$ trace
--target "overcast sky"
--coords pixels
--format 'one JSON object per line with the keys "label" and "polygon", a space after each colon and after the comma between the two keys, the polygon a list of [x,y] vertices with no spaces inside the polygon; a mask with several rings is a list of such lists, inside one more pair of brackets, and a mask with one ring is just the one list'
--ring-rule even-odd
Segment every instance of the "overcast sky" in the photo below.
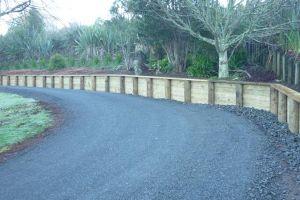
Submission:
{"label": "overcast sky", "polygon": [[[51,15],[55,16],[56,20],[54,20],[55,24],[60,28],[67,25],[71,23],[77,23],[87,25],[93,24],[97,18],[106,19],[110,19],[110,9],[114,1],[115,0],[86,0],[82,1],[72,0],[42,0],[47,5],[40,5],[39,0],[36,0],[35,4],[39,6],[45,7],[45,10]],[[6,22],[10,20],[7,16],[6,18],[1,18],[0,23],[0,33],[2,34],[7,31],[7,26]]]}

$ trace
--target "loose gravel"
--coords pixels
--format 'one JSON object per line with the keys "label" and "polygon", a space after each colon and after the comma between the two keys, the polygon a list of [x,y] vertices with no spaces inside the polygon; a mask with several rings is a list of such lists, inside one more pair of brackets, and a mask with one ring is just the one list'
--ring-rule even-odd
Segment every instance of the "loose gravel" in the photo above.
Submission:
{"label": "loose gravel", "polygon": [[232,106],[217,106],[217,109],[224,110],[246,118],[263,130],[263,131],[267,137],[267,142],[265,147],[265,152],[255,163],[257,171],[256,179],[253,182],[248,192],[248,199],[300,199],[300,136],[291,133],[288,129],[287,124],[280,123],[275,115],[269,112],[264,111],[251,108],[244,108]]}

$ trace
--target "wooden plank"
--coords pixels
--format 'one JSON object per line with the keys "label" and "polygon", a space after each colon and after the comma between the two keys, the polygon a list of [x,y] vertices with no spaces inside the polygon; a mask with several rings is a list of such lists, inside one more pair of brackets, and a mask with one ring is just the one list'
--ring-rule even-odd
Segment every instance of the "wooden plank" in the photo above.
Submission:
{"label": "wooden plank", "polygon": [[277,115],[278,113],[278,91],[276,89],[272,88],[271,87],[270,96],[271,94],[270,106],[270,110],[273,114]]}
{"label": "wooden plank", "polygon": [[160,99],[164,99],[166,98],[165,91],[165,80],[159,79],[153,79],[152,84],[153,84],[152,88],[153,86],[153,98]]}
{"label": "wooden plank", "polygon": [[55,76],[52,76],[50,77],[51,81],[51,88],[55,88]]}
{"label": "wooden plank", "polygon": [[220,105],[236,105],[236,84],[231,84],[215,83],[214,86],[214,103]]}
{"label": "wooden plank", "polygon": [[287,119],[288,125],[291,132],[297,134],[299,133],[299,103],[298,103],[294,100],[292,98],[288,98],[287,107],[287,114],[288,112]]}
{"label": "wooden plank", "polygon": [[183,102],[185,101],[184,94],[184,81],[182,80],[172,80],[171,83],[171,99],[174,100],[178,101]]}
{"label": "wooden plank", "polygon": [[274,88],[285,95],[290,97],[299,103],[300,103],[300,93],[283,85],[279,84],[272,84],[271,87]]}
{"label": "wooden plank", "polygon": [[147,89],[147,79],[145,78],[138,78],[138,95],[146,97],[148,96]]}
{"label": "wooden plank", "polygon": [[3,77],[4,76],[0,75],[0,84],[2,87],[3,83]]}
{"label": "wooden plank", "polygon": [[79,77],[80,81],[80,90],[85,90],[85,76],[81,76]]}
{"label": "wooden plank", "polygon": [[69,78],[69,87],[70,89],[74,89],[74,78],[75,77],[71,76]]}
{"label": "wooden plank", "polygon": [[59,87],[59,88],[64,89],[64,78],[65,77],[61,76],[60,77],[59,84],[60,82]]}
{"label": "wooden plank", "polygon": [[191,81],[186,80],[185,82],[184,80],[184,102],[187,103],[191,103]]}
{"label": "wooden plank", "polygon": [[207,82],[205,82],[191,81],[191,102],[193,103],[204,104],[208,104],[208,86]]}
{"label": "wooden plank", "polygon": [[16,76],[16,86],[19,86],[19,76]]}
{"label": "wooden plank", "polygon": [[240,107],[243,107],[243,85],[241,84],[236,84],[236,105]]}
{"label": "wooden plank", "polygon": [[37,83],[37,79],[36,81],[37,77],[35,76],[33,76],[32,79],[32,86],[35,87],[36,87]]}
{"label": "wooden plank", "polygon": [[251,85],[245,84],[243,87],[243,106],[253,108],[260,109],[268,111],[270,111],[270,87],[266,86],[258,85]]}
{"label": "wooden plank", "polygon": [[113,76],[109,78],[109,84],[110,88],[109,86],[110,90],[108,90],[112,93],[120,93],[121,91],[121,78],[120,76],[114,77],[116,76]]}
{"label": "wooden plank", "polygon": [[279,121],[284,123],[287,122],[287,96],[284,94],[280,92],[278,94],[278,119]]}
{"label": "wooden plank", "polygon": [[10,85],[12,86],[16,86],[16,76],[10,76]]}
{"label": "wooden plank", "polygon": [[208,84],[208,104],[210,104],[214,105],[215,103],[215,87],[214,82],[209,81]]}
{"label": "wooden plank", "polygon": [[171,99],[171,79],[165,79],[165,98],[167,99]]}
{"label": "wooden plank", "polygon": [[8,76],[7,77],[7,86],[11,86],[11,83],[10,78],[12,77]]}
{"label": "wooden plank", "polygon": [[93,90],[97,88],[93,88],[93,82],[92,84],[93,80],[93,76],[85,76],[84,79],[84,89],[90,91],[94,91],[96,90]]}
{"label": "wooden plank", "polygon": [[133,78],[131,77],[124,77],[125,90],[125,94],[128,94],[133,95]]}
{"label": "wooden plank", "polygon": [[293,63],[290,59],[289,61],[288,64],[288,77],[287,82],[290,84],[292,84],[293,80],[292,82],[292,75],[293,67]]}

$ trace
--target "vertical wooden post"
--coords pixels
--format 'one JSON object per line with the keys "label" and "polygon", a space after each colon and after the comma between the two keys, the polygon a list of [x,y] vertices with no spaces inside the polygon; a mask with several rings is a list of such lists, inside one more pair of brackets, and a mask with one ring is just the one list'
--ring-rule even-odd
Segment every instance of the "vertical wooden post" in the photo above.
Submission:
{"label": "vertical wooden post", "polygon": [[74,89],[74,80],[73,82],[74,77],[72,76],[70,76],[69,79],[69,87],[70,89]]}
{"label": "vertical wooden post", "polygon": [[0,75],[0,84],[2,87],[3,83],[3,77],[4,76]]}
{"label": "vertical wooden post", "polygon": [[36,76],[33,76],[32,79],[32,83],[33,87],[36,87],[37,83],[36,85],[37,80],[36,82]]}
{"label": "vertical wooden post", "polygon": [[300,77],[300,65],[297,61],[295,64],[295,80],[294,84],[297,85],[300,83],[299,79]]}
{"label": "vertical wooden post", "polygon": [[277,64],[276,62],[277,70],[277,77],[279,78],[281,74],[281,67],[280,63],[281,65],[280,59],[281,61],[281,56],[279,50],[277,53]]}
{"label": "vertical wooden post", "polygon": [[84,90],[85,88],[85,77],[84,76],[80,76],[80,90]]}
{"label": "vertical wooden post", "polygon": [[19,76],[17,74],[16,79],[16,86],[19,86]]}
{"label": "vertical wooden post", "polygon": [[58,86],[62,89],[64,89],[64,76],[60,76],[60,78],[59,82],[60,86]]}
{"label": "vertical wooden post", "polygon": [[133,95],[138,95],[138,78],[137,77],[133,77]]}
{"label": "vertical wooden post", "polygon": [[208,104],[213,104],[211,105],[215,104],[215,89],[214,82],[210,81],[208,81]]}
{"label": "vertical wooden post", "polygon": [[277,61],[277,57],[276,59],[277,53],[274,51],[273,50],[272,57],[272,71],[275,73],[277,73],[277,69],[276,65]]}
{"label": "vertical wooden post", "polygon": [[55,88],[55,76],[53,74],[51,77],[51,88]]}
{"label": "vertical wooden post", "polygon": [[165,82],[165,98],[167,99],[171,99],[171,79],[166,79]]}
{"label": "vertical wooden post", "polygon": [[271,87],[270,92],[270,109],[271,113],[275,114],[276,116],[278,113],[278,91],[275,89]]}
{"label": "vertical wooden post", "polygon": [[288,120],[287,118],[289,128],[292,133],[294,133],[298,134],[299,132],[299,105],[296,101],[291,98],[288,98]]}
{"label": "vertical wooden post", "polygon": [[28,79],[26,75],[24,77],[24,86],[27,87],[28,85]]}
{"label": "vertical wooden post", "polygon": [[9,74],[7,77],[7,86],[10,86],[11,85],[10,76]]}
{"label": "vertical wooden post", "polygon": [[105,92],[110,92],[110,78],[111,77],[107,76],[105,78]]}
{"label": "vertical wooden post", "polygon": [[187,103],[191,103],[191,81],[187,80],[185,80],[184,83],[184,102]]}
{"label": "vertical wooden post", "polygon": [[45,88],[47,87],[46,82],[46,76],[42,76],[42,87]]}
{"label": "vertical wooden post", "polygon": [[120,92],[121,94],[125,94],[125,78],[126,77],[122,76],[120,78]]}
{"label": "vertical wooden post", "polygon": [[153,96],[153,82],[152,78],[148,78],[146,79],[147,89],[147,97],[148,97],[152,98]]}
{"label": "vertical wooden post", "polygon": [[96,76],[91,76],[91,86],[93,91],[96,91],[97,89],[97,85],[95,84],[97,84],[96,80]]}
{"label": "vertical wooden post", "polygon": [[278,94],[278,120],[281,122],[285,122],[283,123],[287,122],[287,96],[280,92]]}
{"label": "vertical wooden post", "polygon": [[288,64],[288,83],[291,84],[292,84],[292,72],[293,66],[292,61],[293,60],[289,59]]}
{"label": "vertical wooden post", "polygon": [[286,58],[284,54],[282,57],[282,79],[285,83],[286,81]]}
{"label": "vertical wooden post", "polygon": [[240,107],[243,107],[243,85],[241,84],[236,84],[236,105]]}

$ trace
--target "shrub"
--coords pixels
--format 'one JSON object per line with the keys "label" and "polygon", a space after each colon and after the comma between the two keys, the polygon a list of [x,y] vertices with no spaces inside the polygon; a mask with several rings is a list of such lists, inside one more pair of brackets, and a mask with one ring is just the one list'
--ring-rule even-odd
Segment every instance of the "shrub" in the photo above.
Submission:
{"label": "shrub", "polygon": [[75,59],[72,57],[68,57],[66,63],[67,66],[70,67],[74,67],[75,65]]}
{"label": "shrub", "polygon": [[215,63],[212,61],[207,57],[200,54],[194,57],[190,57],[188,58],[189,62],[188,60],[189,67],[188,65],[187,72],[188,76],[203,78],[207,78],[212,76],[215,75],[215,72],[213,68]]}
{"label": "shrub", "polygon": [[240,50],[236,52],[235,52],[232,56],[229,61],[229,65],[230,69],[235,70],[233,69],[238,69],[245,65],[247,62],[247,55],[245,51],[246,50]]}
{"label": "shrub", "polygon": [[92,61],[92,66],[99,66],[100,62],[100,59],[98,57],[94,57]]}
{"label": "shrub", "polygon": [[65,68],[66,66],[65,60],[63,56],[59,54],[54,54],[50,59],[49,71],[50,70],[55,70]]}
{"label": "shrub", "polygon": [[158,70],[158,71],[163,73],[167,73],[171,71],[172,71],[173,67],[172,66],[169,62],[167,58],[164,58],[160,60],[152,60],[150,63],[152,69]]}
{"label": "shrub", "polygon": [[117,65],[121,64],[123,60],[123,58],[122,54],[118,53],[117,53],[114,60]]}
{"label": "shrub", "polygon": [[106,54],[103,59],[103,63],[106,65],[107,65],[111,64],[112,60],[113,60],[111,55],[110,54]]}
{"label": "shrub", "polygon": [[43,59],[40,59],[38,64],[39,66],[39,68],[44,69],[46,69],[48,66],[47,60],[45,58],[41,58]]}

